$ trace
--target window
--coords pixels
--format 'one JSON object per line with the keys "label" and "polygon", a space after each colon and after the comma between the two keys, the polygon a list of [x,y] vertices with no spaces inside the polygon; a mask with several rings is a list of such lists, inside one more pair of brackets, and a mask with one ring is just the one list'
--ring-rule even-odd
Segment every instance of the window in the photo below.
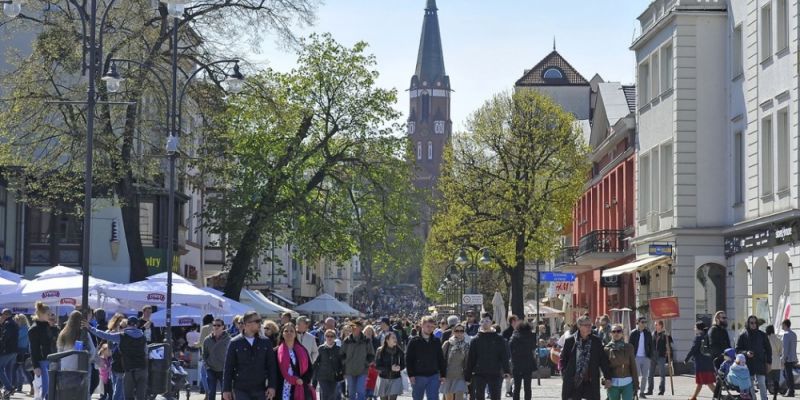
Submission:
{"label": "window", "polygon": [[650,99],[650,95],[649,84],[650,80],[649,75],[649,62],[645,62],[640,64],[638,70],[638,84],[637,91],[639,98],[639,106],[642,107],[648,103]]}
{"label": "window", "polygon": [[421,98],[421,118],[423,121],[427,121],[429,116],[430,110],[430,97],[427,91],[423,91]]}
{"label": "window", "polygon": [[427,144],[427,154],[428,160],[432,160],[433,156],[433,146],[431,141],[430,140]]}
{"label": "window", "polygon": [[409,135],[410,134],[414,134],[415,132],[415,122],[413,121],[409,121],[408,123],[408,127],[407,127]]}
{"label": "window", "polygon": [[761,41],[761,61],[768,59],[772,53],[772,12],[771,4],[769,3],[761,9],[760,39]]}
{"label": "window", "polygon": [[662,92],[673,88],[673,49],[672,45],[666,45],[661,51],[661,86]]}
{"label": "window", "polygon": [[661,166],[660,170],[661,180],[661,211],[665,212],[673,209],[674,198],[673,200],[674,189],[673,185],[674,179],[673,172],[673,156],[672,143],[662,145],[661,150]]}
{"label": "window", "polygon": [[732,59],[733,77],[737,77],[743,74],[743,47],[742,24],[735,26],[732,35],[732,50],[731,48]]}
{"label": "window", "polygon": [[788,109],[783,109],[778,112],[777,119],[777,184],[778,182],[777,190],[780,192],[789,189],[790,167],[790,143],[789,122]]}
{"label": "window", "polygon": [[435,134],[444,134],[445,128],[445,122],[440,120],[436,120],[434,124],[434,130]]}
{"label": "window", "polygon": [[421,160],[422,158],[422,144],[421,142],[417,142],[417,151],[416,149],[417,156],[417,160]]}
{"label": "window", "polygon": [[153,242],[154,238],[154,222],[155,218],[154,211],[154,203],[150,202],[141,202],[139,209],[140,231],[141,238],[144,244],[147,241]]}
{"label": "window", "polygon": [[659,73],[658,75],[659,59],[658,52],[654,52],[650,64],[650,75],[651,81],[650,90],[651,98],[656,98],[660,94],[659,87]]}
{"label": "window", "polygon": [[650,208],[654,213],[660,211],[660,188],[659,163],[659,150],[656,146],[651,152],[651,158],[650,156],[651,166],[650,172],[651,178],[651,182],[650,186],[651,192],[650,198],[651,202]]}
{"label": "window", "polygon": [[543,77],[545,80],[558,79],[564,79],[564,77],[562,73],[559,69],[555,68],[549,68],[544,72]]}
{"label": "window", "polygon": [[650,212],[650,164],[649,155],[640,156],[639,163],[639,172],[638,176],[639,182],[638,189],[639,187],[639,219],[644,221]]}
{"label": "window", "polygon": [[773,154],[772,131],[772,121],[770,116],[762,120],[761,133],[761,157],[760,157],[762,181],[762,185],[761,189],[762,195],[768,195],[773,193]]}
{"label": "window", "polygon": [[740,131],[735,133],[734,138],[734,180],[735,178],[734,187],[734,198],[735,204],[743,203],[744,171],[744,143],[743,132]]}
{"label": "window", "polygon": [[788,0],[778,0],[776,7],[776,38],[777,52],[787,48],[789,43],[789,24],[788,20],[789,16]]}

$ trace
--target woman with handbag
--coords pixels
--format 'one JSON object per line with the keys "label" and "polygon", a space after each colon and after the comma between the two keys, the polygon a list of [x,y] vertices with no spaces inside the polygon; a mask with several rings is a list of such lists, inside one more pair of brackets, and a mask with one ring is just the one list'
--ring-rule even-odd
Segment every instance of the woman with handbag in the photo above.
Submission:
{"label": "woman with handbag", "polygon": [[379,379],[376,394],[382,400],[396,400],[398,396],[403,393],[403,385],[401,372],[405,367],[405,357],[403,352],[398,345],[398,339],[394,332],[389,331],[385,336],[384,341],[384,345],[378,348],[375,360],[375,364],[376,368],[379,372]]}
{"label": "woman with handbag", "polygon": [[293,323],[287,323],[281,328],[280,345],[276,348],[279,370],[281,375],[278,379],[278,384],[277,395],[283,400],[316,400],[316,393],[311,384],[311,379],[313,375],[313,368],[308,351],[296,340],[297,334]]}
{"label": "woman with handbag", "polygon": [[315,381],[319,384],[321,395],[321,400],[336,400],[341,398],[341,394],[338,388],[338,383],[344,380],[341,348],[336,342],[337,338],[336,333],[333,329],[328,329],[324,334],[324,338],[325,342],[319,347],[319,354],[314,365],[315,375]]}

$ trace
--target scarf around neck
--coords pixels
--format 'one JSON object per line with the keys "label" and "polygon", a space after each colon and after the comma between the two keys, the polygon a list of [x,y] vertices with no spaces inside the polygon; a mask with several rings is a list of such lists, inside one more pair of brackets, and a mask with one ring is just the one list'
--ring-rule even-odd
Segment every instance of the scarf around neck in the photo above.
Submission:
{"label": "scarf around neck", "polygon": [[584,340],[579,333],[575,337],[576,368],[575,378],[576,386],[578,386],[585,381],[588,381],[589,374],[588,367],[590,357],[591,339],[591,335],[587,336]]}

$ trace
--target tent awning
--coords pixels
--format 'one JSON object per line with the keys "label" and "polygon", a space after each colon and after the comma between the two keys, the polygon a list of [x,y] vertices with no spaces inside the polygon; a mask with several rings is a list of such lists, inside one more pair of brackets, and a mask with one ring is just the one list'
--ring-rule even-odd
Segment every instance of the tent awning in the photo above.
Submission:
{"label": "tent awning", "polygon": [[243,289],[240,293],[240,302],[246,306],[250,307],[264,317],[272,318],[276,318],[285,312],[291,312],[295,314],[292,310],[281,306],[269,300],[259,292],[253,290]]}
{"label": "tent awning", "polygon": [[671,258],[666,256],[649,256],[644,258],[616,267],[605,270],[602,273],[602,277],[610,277],[633,272],[640,270],[648,269],[650,267],[666,261]]}
{"label": "tent awning", "polygon": [[294,307],[298,304],[276,292],[270,292],[268,297],[272,297],[286,304],[290,307]]}

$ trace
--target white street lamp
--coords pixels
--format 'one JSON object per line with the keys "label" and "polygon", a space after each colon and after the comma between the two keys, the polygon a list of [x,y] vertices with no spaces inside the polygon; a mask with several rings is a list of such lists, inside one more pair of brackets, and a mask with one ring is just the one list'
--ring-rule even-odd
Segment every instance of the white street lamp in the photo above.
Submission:
{"label": "white street lamp", "polygon": [[3,12],[7,17],[11,18],[15,18],[20,14],[21,10],[21,5],[18,1],[10,0],[3,3]]}
{"label": "white street lamp", "polygon": [[109,92],[114,93],[118,92],[121,86],[121,82],[124,80],[118,72],[117,70],[116,63],[111,63],[109,69],[106,73],[101,79],[106,83],[106,87]]}

